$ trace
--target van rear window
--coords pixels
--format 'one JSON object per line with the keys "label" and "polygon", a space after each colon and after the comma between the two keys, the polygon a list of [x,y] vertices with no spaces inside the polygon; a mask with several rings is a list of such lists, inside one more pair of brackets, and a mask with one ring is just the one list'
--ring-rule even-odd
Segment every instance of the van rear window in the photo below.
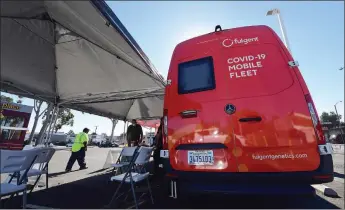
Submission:
{"label": "van rear window", "polygon": [[213,62],[212,56],[199,59],[182,63],[179,64],[178,69],[178,94],[184,94],[198,92],[215,89],[215,82]]}

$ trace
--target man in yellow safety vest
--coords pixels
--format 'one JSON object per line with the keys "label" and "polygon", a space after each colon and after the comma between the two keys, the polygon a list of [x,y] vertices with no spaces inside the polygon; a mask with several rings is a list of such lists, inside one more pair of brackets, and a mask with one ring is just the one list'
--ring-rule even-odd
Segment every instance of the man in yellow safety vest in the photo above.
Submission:
{"label": "man in yellow safety vest", "polygon": [[88,137],[89,128],[84,128],[83,131],[78,134],[77,135],[72,146],[72,153],[70,157],[65,170],[66,172],[70,172],[76,160],[77,160],[80,167],[80,170],[86,169],[85,157],[85,153],[87,149]]}

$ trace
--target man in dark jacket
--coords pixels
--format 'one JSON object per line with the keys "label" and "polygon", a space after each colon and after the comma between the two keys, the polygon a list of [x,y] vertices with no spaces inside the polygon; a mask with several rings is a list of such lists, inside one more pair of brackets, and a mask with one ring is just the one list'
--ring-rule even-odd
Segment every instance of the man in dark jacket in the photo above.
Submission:
{"label": "man in dark jacket", "polygon": [[129,126],[127,130],[127,142],[129,147],[132,146],[138,146],[140,145],[143,139],[143,131],[141,125],[137,124],[137,122],[134,118],[132,121],[132,125]]}

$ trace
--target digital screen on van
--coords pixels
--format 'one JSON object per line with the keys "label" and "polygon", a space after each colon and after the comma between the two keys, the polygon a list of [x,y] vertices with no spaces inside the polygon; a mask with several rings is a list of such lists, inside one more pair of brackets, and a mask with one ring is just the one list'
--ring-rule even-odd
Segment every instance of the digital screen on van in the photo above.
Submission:
{"label": "digital screen on van", "polygon": [[210,90],[215,88],[215,83],[214,72],[213,61],[212,57],[207,57],[199,59],[182,63],[179,64],[178,69],[178,94],[184,94]]}

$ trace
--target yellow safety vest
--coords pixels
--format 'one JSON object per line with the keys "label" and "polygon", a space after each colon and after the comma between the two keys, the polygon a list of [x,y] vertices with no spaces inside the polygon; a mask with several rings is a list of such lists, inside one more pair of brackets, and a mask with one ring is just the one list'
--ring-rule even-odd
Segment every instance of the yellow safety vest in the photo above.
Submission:
{"label": "yellow safety vest", "polygon": [[84,142],[88,142],[88,135],[86,133],[82,132],[78,134],[77,135],[72,146],[72,152],[76,152],[80,150],[80,149],[84,147]]}

